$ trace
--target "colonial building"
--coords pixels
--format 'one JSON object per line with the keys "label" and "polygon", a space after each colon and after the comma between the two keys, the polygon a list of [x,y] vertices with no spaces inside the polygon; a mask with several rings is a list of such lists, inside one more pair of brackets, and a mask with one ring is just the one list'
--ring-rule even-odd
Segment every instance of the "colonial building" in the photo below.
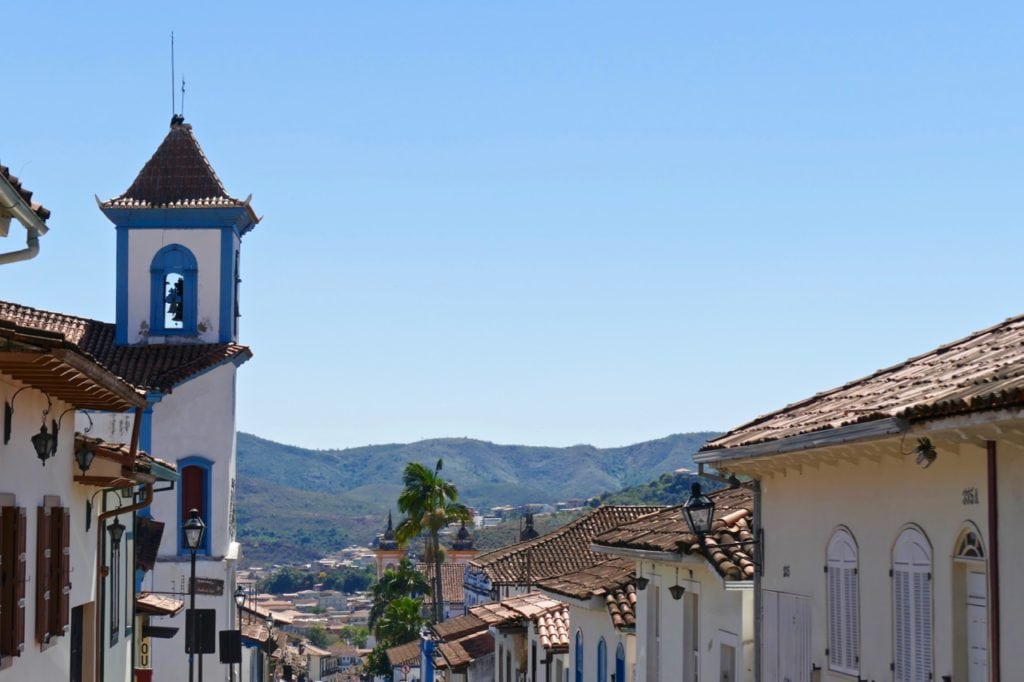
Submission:
{"label": "colonial building", "polygon": [[530,523],[527,527],[532,533],[519,543],[481,554],[470,560],[466,568],[464,578],[466,607],[470,607],[528,592],[540,580],[588,567],[602,558],[590,548],[594,537],[619,525],[660,509],[654,506],[612,506],[598,508],[545,535],[537,536]]}
{"label": "colonial building", "polygon": [[[546,589],[584,608],[572,610],[573,636],[571,668],[584,679],[607,679],[603,674],[614,669],[616,681],[654,682],[660,679],[754,681],[753,627],[754,623],[753,579],[756,574],[751,491],[743,487],[719,491],[709,496],[716,503],[708,534],[696,536],[688,526],[681,506],[669,507],[627,523],[594,538],[593,548],[633,563],[636,589],[623,584],[622,565],[612,562],[543,583]],[[633,619],[636,634],[635,653],[631,648],[629,621]],[[607,616],[597,607],[606,605]]]}
{"label": "colonial building", "polygon": [[759,522],[770,541],[757,591],[762,623],[757,632],[761,681],[790,680],[1024,680],[1024,661],[1014,647],[1024,639],[1024,591],[1017,589],[1024,538],[1013,522],[1024,513],[1024,317],[1016,317],[883,370],[767,414],[709,443],[696,459],[723,472],[752,479],[760,504]]}

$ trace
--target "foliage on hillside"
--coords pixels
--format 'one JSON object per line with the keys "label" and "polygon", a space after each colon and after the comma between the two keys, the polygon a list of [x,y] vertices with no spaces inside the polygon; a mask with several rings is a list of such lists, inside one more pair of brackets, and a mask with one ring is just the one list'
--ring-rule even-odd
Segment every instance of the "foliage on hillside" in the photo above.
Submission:
{"label": "foliage on hillside", "polygon": [[616,490],[647,481],[662,473],[693,466],[692,455],[714,433],[704,432],[677,435],[629,446],[603,449],[585,445],[560,448],[497,444],[464,438],[435,439],[408,444],[377,445],[343,450],[312,450],[281,444],[244,433],[238,433],[238,536],[243,544],[245,560],[251,563],[305,563],[353,543],[368,544],[383,527],[389,507],[393,508],[402,487],[402,470],[410,460],[433,466],[439,457],[444,459],[446,477],[459,487],[461,501],[480,509],[503,504],[550,503],[573,498],[587,499],[605,490]]}
{"label": "foliage on hillside", "polygon": [[707,492],[722,487],[696,475],[665,473],[653,481],[621,490],[617,492],[605,492],[598,497],[602,505],[676,505],[684,503],[689,497],[692,483],[697,482],[701,484],[703,490]]}
{"label": "foliage on hillside", "polygon": [[370,568],[332,570],[318,573],[289,566],[279,569],[260,583],[260,590],[267,593],[278,594],[290,593],[313,588],[317,584],[321,585],[322,589],[339,591],[350,594],[367,590],[373,581],[376,571]]}

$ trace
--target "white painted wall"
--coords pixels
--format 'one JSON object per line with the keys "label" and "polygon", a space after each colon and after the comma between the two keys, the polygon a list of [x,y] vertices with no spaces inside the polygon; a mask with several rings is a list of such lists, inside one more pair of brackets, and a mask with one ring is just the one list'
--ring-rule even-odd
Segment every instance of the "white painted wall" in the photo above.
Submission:
{"label": "white painted wall", "polygon": [[[735,636],[740,642],[737,667],[738,679],[753,681],[752,642],[742,645],[744,631],[749,632],[753,615],[751,590],[727,590],[720,576],[702,559],[687,556],[679,563],[644,561],[643,575],[651,581],[646,590],[638,591],[635,679],[639,682],[648,682],[646,662],[652,651],[651,640],[653,636],[648,624],[648,616],[656,594],[659,603],[660,627],[659,668],[660,680],[681,680],[684,668],[684,642],[686,635],[684,621],[684,599],[673,600],[668,588],[676,584],[676,571],[678,567],[678,583],[686,588],[688,594],[698,594],[698,673],[701,680],[720,680],[720,645]],[[592,669],[594,662],[586,661]]]}
{"label": "white painted wall", "polygon": [[604,637],[606,645],[609,681],[615,670],[617,646],[621,643],[625,652],[626,676],[623,681],[617,678],[615,682],[632,682],[634,678],[632,673],[636,656],[636,634],[617,631],[612,623],[608,610],[601,597],[599,605],[594,608],[585,608],[576,604],[570,604],[570,619],[571,627],[567,665],[572,672],[576,669],[575,639],[577,630],[582,631],[584,648],[583,658],[585,679],[593,679],[597,671],[597,650],[599,640]]}
{"label": "white painted wall", "polygon": [[128,241],[128,343],[132,344],[146,341],[150,320],[150,292],[151,280],[150,265],[155,254],[163,247],[172,244],[182,244],[196,256],[198,271],[198,299],[197,322],[201,330],[199,337],[203,342],[217,342],[220,307],[220,273],[221,235],[219,229],[130,229]]}
{"label": "white painted wall", "polygon": [[[1010,587],[1020,575],[1019,557],[1024,555],[1024,534],[1012,531],[1024,510],[1024,446],[994,432],[968,426],[955,431],[929,433],[939,452],[937,461],[925,471],[915,464],[913,455],[901,455],[898,437],[869,446],[851,446],[842,453],[824,448],[805,455],[803,467],[779,468],[774,474],[763,473],[762,517],[767,545],[763,589],[809,597],[811,601],[812,662],[822,668],[821,680],[850,680],[849,676],[828,671],[825,554],[830,535],[841,525],[848,528],[858,544],[860,616],[860,676],[865,679],[891,679],[890,665],[893,659],[891,552],[898,535],[909,524],[917,524],[931,543],[933,566],[934,678],[953,674],[953,547],[966,521],[975,524],[988,541],[985,438],[996,438],[999,451],[999,488],[1000,492],[1003,635],[1003,679],[1024,679],[1024,660],[1017,656],[1011,643],[1024,639],[1024,625],[1017,616],[1024,612],[1024,593]],[[981,503],[963,505],[963,490],[976,487]],[[1001,424],[1003,435],[1024,426],[1024,419]],[[911,451],[915,440],[907,438],[901,449]],[[852,460],[837,458],[837,454],[852,455]]]}
{"label": "white painted wall", "polygon": [[[43,505],[45,496],[59,496],[61,506],[70,509],[70,560],[72,571],[69,608],[96,602],[96,569],[98,525],[94,519],[86,531],[86,503],[98,489],[73,482],[73,476],[80,473],[73,456],[74,438],[74,412],[63,417],[57,453],[42,466],[29,440],[39,430],[42,412],[47,406],[46,396],[33,389],[26,389],[16,399],[11,441],[6,445],[0,444],[0,494],[14,497],[14,505],[26,508],[26,555],[25,650],[0,668],[0,682],[34,680],[68,680],[70,655],[70,632],[52,639],[50,644],[44,647],[35,640],[35,602],[37,527],[36,508]],[[131,638],[122,634],[118,643],[112,647],[107,645],[108,626],[105,620],[103,627],[104,680],[125,682],[130,664]],[[88,669],[87,679],[91,679],[95,647],[95,622],[88,616],[85,625],[83,668]],[[8,399],[23,385],[0,374],[0,400]],[[131,519],[129,513],[120,519],[129,529],[122,543],[122,552],[132,552]],[[47,417],[47,423],[70,406],[55,400]],[[125,573],[122,588],[123,600],[131,598],[131,576]],[[97,511],[102,505],[102,496],[95,496]],[[98,461],[94,466],[98,469],[103,465]]]}
{"label": "white painted wall", "polygon": [[[212,488],[210,518],[206,532],[210,534],[211,556],[197,555],[196,577],[206,577],[224,581],[224,594],[219,596],[197,595],[195,607],[217,609],[217,631],[236,627],[235,606],[233,599],[235,560],[229,557],[238,550],[234,538],[233,511],[233,489],[235,477],[235,366],[228,364],[214,369],[177,387],[153,407],[152,424],[152,455],[174,463],[189,456],[201,456],[214,462],[211,473]],[[190,573],[189,554],[177,555],[177,544],[180,531],[177,492],[158,496],[152,508],[153,518],[167,522],[156,567],[145,578],[144,589],[156,591],[187,591]],[[152,618],[153,625],[180,627],[178,636],[172,639],[153,640],[154,680],[176,682],[187,677],[187,657],[184,653],[185,613],[171,618]],[[204,660],[204,679],[220,679],[227,676],[227,666],[219,663],[218,655],[207,655]]]}

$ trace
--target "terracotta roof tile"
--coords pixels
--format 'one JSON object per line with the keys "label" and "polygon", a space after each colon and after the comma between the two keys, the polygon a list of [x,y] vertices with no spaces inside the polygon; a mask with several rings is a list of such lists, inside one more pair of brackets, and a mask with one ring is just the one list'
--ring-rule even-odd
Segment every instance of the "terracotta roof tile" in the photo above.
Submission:
{"label": "terracotta roof tile", "polygon": [[198,373],[230,360],[243,361],[251,358],[251,350],[246,346],[230,343],[201,343],[116,345],[114,324],[34,308],[0,300],[0,320],[8,321],[23,327],[58,333],[109,371],[137,389],[170,392],[173,387]]}
{"label": "terracotta roof tile", "polygon": [[160,595],[144,592],[140,592],[136,597],[136,607],[139,612],[143,613],[167,616],[172,616],[181,611],[184,607],[184,601],[164,595]]}
{"label": "terracotta roof tile", "polygon": [[[750,580],[754,576],[752,520],[752,496],[750,490],[742,488],[717,491],[708,495],[717,503],[711,532],[702,543],[690,531],[684,518],[681,505],[670,507],[622,525],[596,537],[593,544],[600,546],[690,554],[703,554],[726,580]],[[722,547],[737,542],[752,543],[742,546]]]}
{"label": "terracotta roof tile", "polygon": [[525,621],[532,621],[536,624],[538,633],[541,637],[542,644],[546,649],[567,647],[569,623],[568,606],[562,602],[537,592],[532,592],[511,597],[500,602],[481,604],[471,608],[470,613],[489,627],[507,627],[521,624]]}
{"label": "terracotta roof tile", "polygon": [[48,220],[51,214],[50,211],[40,204],[31,201],[33,193],[23,186],[18,178],[11,174],[8,167],[0,165],[0,178],[8,183],[25,201],[30,207],[33,212],[43,221]]}
{"label": "terracotta roof tile", "polygon": [[758,418],[708,443],[703,451],[748,445],[890,417],[900,417],[912,420],[961,414],[1024,404],[1024,316],[1019,316],[834,389],[826,391]]}
{"label": "terracotta roof tile", "polygon": [[449,640],[458,639],[472,633],[487,629],[487,623],[471,613],[469,613],[433,625],[432,629],[437,636],[442,639]]}
{"label": "terracotta roof tile", "polygon": [[392,666],[408,665],[415,666],[419,664],[420,654],[420,640],[413,640],[413,641],[387,649],[386,654]]}
{"label": "terracotta roof tile", "polygon": [[654,506],[603,506],[547,534],[477,556],[469,562],[470,570],[484,572],[492,584],[523,584],[585,568],[599,561],[601,557],[590,549],[591,540],[601,533],[662,508]]}
{"label": "terracotta roof tile", "polygon": [[[441,566],[442,584],[444,595],[444,603],[451,604],[461,604],[465,602],[464,587],[464,578],[465,564],[459,563],[444,562]],[[417,571],[426,576],[430,584],[433,585],[434,575],[434,563],[419,563],[415,565]],[[432,595],[427,595],[424,602],[425,606],[433,605]]]}
{"label": "terracotta roof tile", "polygon": [[602,560],[589,567],[570,573],[546,579],[538,582],[538,586],[545,591],[585,601],[595,597],[604,596],[609,615],[615,627],[620,629],[635,627],[635,560],[629,558],[615,557]]}
{"label": "terracotta roof tile", "polygon": [[193,134],[191,125],[183,123],[173,123],[170,130],[151,158],[144,166],[132,184],[123,194],[102,204],[103,208],[168,208],[225,207],[242,206],[244,203],[228,195]]}
{"label": "terracotta roof tile", "polygon": [[494,652],[495,644],[493,637],[487,630],[477,632],[458,639],[439,643],[437,651],[441,659],[436,661],[436,666],[441,669],[448,668],[454,670],[464,669],[476,659]]}

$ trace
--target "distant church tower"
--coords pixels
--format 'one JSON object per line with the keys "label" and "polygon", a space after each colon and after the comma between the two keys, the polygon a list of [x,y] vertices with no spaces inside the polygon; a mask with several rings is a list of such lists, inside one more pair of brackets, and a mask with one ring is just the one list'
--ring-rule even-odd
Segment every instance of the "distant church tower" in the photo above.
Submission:
{"label": "distant church tower", "polygon": [[391,513],[389,510],[387,526],[383,535],[379,541],[377,547],[374,551],[376,560],[377,576],[378,579],[382,576],[385,570],[393,569],[397,567],[400,561],[406,554],[405,550],[400,548],[395,538]]}
{"label": "distant church tower", "polygon": [[[140,579],[136,589],[161,593],[188,593],[189,554],[181,528],[191,509],[197,509],[206,529],[197,558],[197,577],[203,578],[196,607],[217,610],[216,630],[235,628],[235,568],[241,552],[235,537],[235,477],[236,465],[235,382],[237,367],[253,355],[247,347],[238,344],[240,240],[259,222],[248,202],[228,195],[183,117],[176,115],[165,138],[124,193],[99,205],[102,212],[116,226],[116,321],[114,339],[125,362],[144,363],[148,404],[140,423],[140,447],[159,458],[175,463],[180,477],[173,494],[159,495],[144,513],[166,524],[154,569]],[[184,653],[185,617],[154,617],[154,625],[180,628],[173,639],[151,639],[153,680],[179,682],[188,676],[188,657]]]}
{"label": "distant church tower", "polygon": [[448,552],[448,560],[450,563],[463,564],[468,563],[469,560],[476,556],[477,552],[474,546],[472,537],[465,525],[463,521],[450,550]]}

